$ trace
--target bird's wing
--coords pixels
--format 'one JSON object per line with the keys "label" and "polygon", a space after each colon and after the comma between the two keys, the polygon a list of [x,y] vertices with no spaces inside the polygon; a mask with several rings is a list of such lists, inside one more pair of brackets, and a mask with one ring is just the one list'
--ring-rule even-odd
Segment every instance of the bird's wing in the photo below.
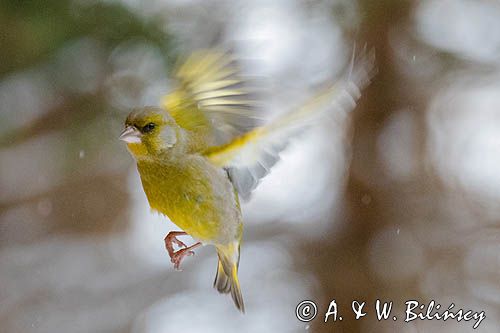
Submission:
{"label": "bird's wing", "polygon": [[254,91],[249,86],[247,80],[242,77],[239,66],[232,54],[218,50],[213,49],[197,51],[190,55],[184,63],[176,68],[173,75],[177,82],[177,89],[162,98],[162,106],[167,109],[179,126],[194,133],[203,134],[206,141],[214,141],[218,144],[224,143],[235,137],[252,129],[259,124],[259,119]]}
{"label": "bird's wing", "polygon": [[205,154],[210,161],[216,165],[227,169],[230,177],[239,194],[246,198],[258,184],[259,180],[268,174],[273,166],[278,162],[280,153],[288,144],[291,138],[302,132],[320,119],[324,115],[334,110],[348,112],[354,108],[363,88],[367,85],[375,73],[374,53],[372,49],[370,52],[364,52],[353,61],[349,71],[342,79],[332,86],[325,89],[310,99],[300,108],[283,116],[263,127],[258,127],[228,143],[218,147],[214,147]]}

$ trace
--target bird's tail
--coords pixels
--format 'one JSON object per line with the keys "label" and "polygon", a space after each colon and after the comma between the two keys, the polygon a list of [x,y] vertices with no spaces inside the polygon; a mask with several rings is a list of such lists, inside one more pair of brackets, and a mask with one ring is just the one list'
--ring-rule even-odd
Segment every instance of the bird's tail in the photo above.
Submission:
{"label": "bird's tail", "polygon": [[214,287],[221,293],[230,293],[237,309],[244,313],[244,303],[240,288],[238,277],[239,254],[240,250],[239,245],[239,241],[225,245],[217,245],[216,248],[219,260],[218,263],[217,272],[214,283]]}

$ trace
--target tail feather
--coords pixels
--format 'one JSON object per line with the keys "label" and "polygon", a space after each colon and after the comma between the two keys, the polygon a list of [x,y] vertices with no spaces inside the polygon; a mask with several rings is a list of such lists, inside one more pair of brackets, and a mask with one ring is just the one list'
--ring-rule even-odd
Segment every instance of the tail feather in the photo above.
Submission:
{"label": "tail feather", "polygon": [[221,293],[228,293],[230,292],[230,288],[231,286],[229,277],[225,273],[221,262],[220,259],[218,262],[218,266],[216,275],[214,283],[214,288],[215,288]]}
{"label": "tail feather", "polygon": [[240,287],[238,277],[239,253],[239,245],[233,245],[226,246],[216,246],[219,259],[218,264],[217,272],[214,283],[214,287],[221,293],[226,294],[230,292],[235,305],[241,312],[245,313],[243,298]]}

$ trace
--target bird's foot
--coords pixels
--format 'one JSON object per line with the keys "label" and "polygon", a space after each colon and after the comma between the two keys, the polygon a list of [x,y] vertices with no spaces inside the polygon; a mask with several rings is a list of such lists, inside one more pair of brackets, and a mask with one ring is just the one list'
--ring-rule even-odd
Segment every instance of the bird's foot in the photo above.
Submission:
{"label": "bird's foot", "polygon": [[172,259],[173,256],[175,252],[174,249],[174,244],[181,248],[187,248],[187,245],[181,241],[177,239],[177,236],[187,235],[187,233],[185,232],[177,231],[173,231],[168,233],[166,237],[164,238],[165,244],[166,249],[171,259]]}
{"label": "bird's foot", "polygon": [[[176,238],[178,236],[187,235],[187,232],[175,231],[171,231],[165,238],[165,246],[167,250],[170,257],[172,264],[173,262],[175,270],[180,270],[180,264],[184,257],[195,255],[193,249],[201,245],[201,241],[193,245],[188,247],[185,243]],[[178,246],[180,249],[176,251],[174,249],[174,244]]]}
{"label": "bird's foot", "polygon": [[189,247],[183,248],[173,253],[171,257],[171,261],[174,265],[175,270],[180,270],[180,265],[183,259],[187,256],[192,256],[196,253],[192,250],[201,245],[201,242],[199,242]]}

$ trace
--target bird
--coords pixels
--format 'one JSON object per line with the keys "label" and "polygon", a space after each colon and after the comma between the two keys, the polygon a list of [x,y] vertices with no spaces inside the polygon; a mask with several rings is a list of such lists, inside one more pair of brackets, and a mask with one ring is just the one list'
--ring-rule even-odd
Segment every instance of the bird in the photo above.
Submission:
{"label": "bird", "polygon": [[[135,160],[145,194],[151,209],[169,218],[182,231],[170,231],[164,239],[167,250],[175,269],[179,269],[184,257],[194,255],[194,249],[202,245],[211,245],[215,247],[218,259],[214,288],[221,293],[230,294],[237,309],[244,313],[245,308],[238,275],[243,228],[240,198],[247,198],[280,159],[280,154],[289,144],[291,140],[313,126],[332,110],[347,112],[354,108],[363,88],[368,84],[376,71],[374,51],[365,49],[358,54],[353,53],[350,65],[338,81],[323,88],[299,107],[267,123],[263,123],[255,96],[232,53],[215,48],[199,50],[192,53],[173,72],[174,89],[163,97],[158,106],[146,106],[133,109],[125,119],[125,127],[119,138],[126,143],[129,151]],[[197,242],[189,247],[177,237],[186,235],[191,237]]]}

